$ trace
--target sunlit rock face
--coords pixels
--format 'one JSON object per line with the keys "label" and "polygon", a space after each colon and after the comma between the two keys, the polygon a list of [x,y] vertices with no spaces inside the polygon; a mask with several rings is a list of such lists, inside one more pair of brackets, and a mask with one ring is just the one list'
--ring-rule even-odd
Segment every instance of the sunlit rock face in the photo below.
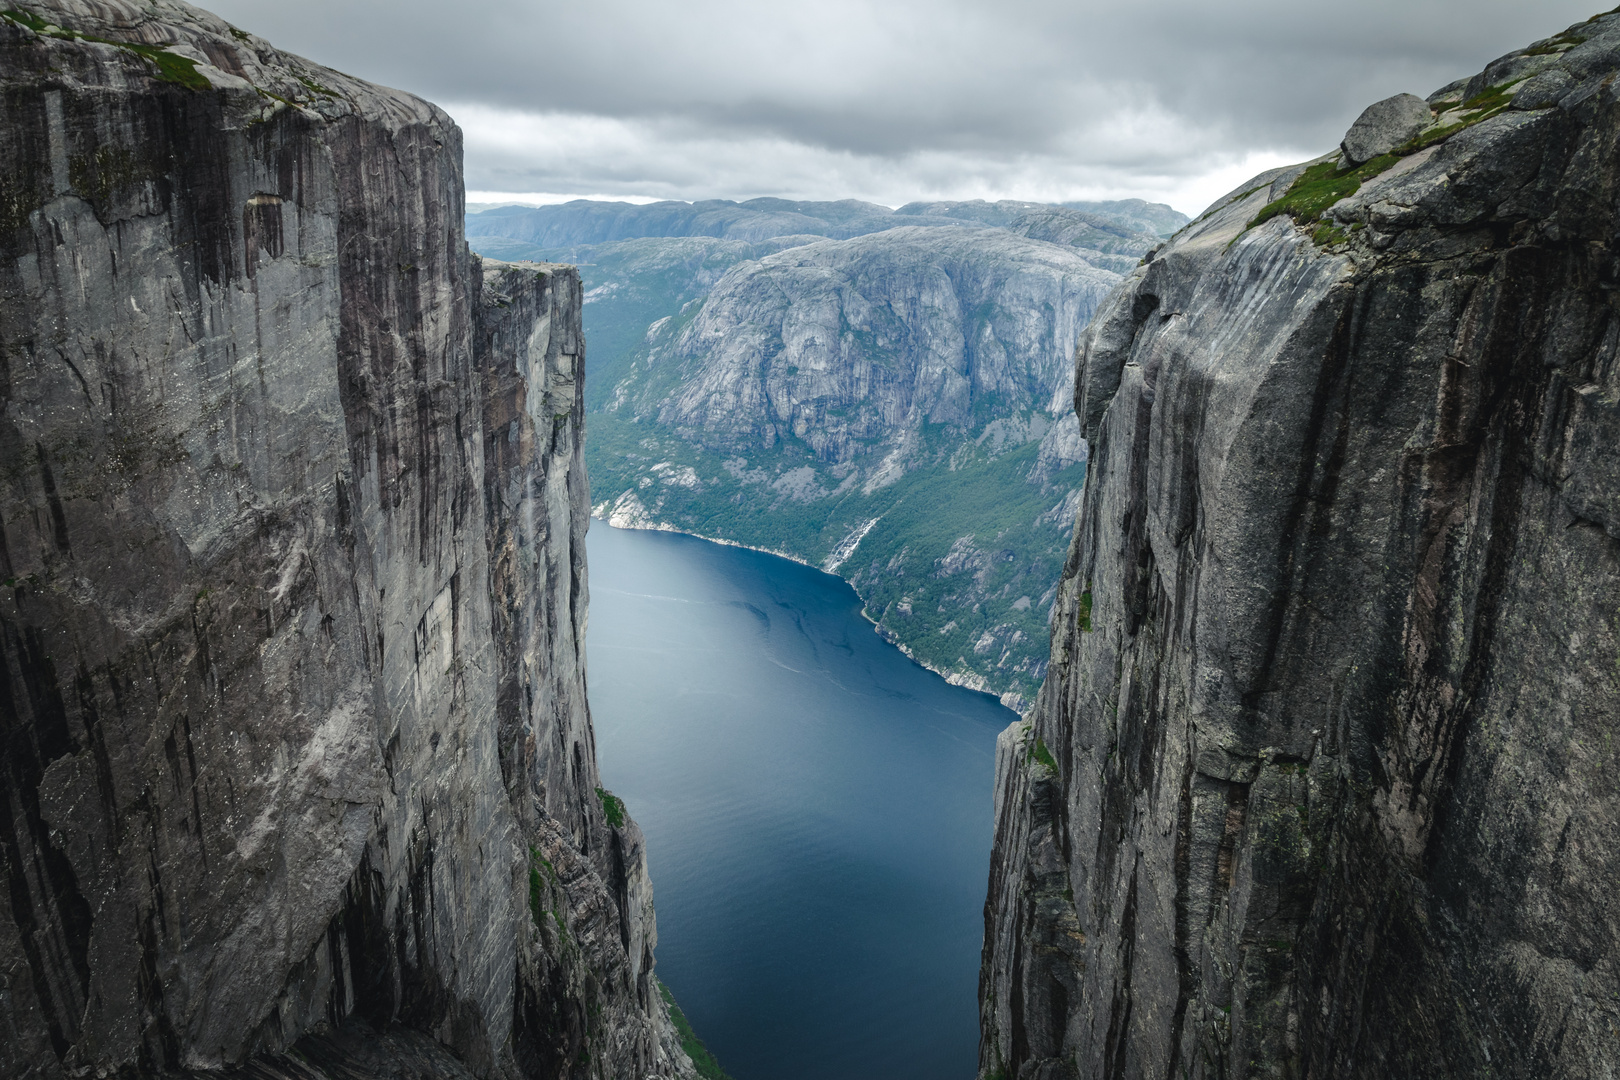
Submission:
{"label": "sunlit rock face", "polygon": [[[1317,217],[1298,197],[1347,171],[1332,159],[1255,178],[1178,236],[1104,303],[1081,345],[1076,396],[1091,467],[1056,608],[1049,674],[1031,719],[1002,736],[982,988],[982,1077],[1281,1077],[1604,1076],[1617,1068],[1620,812],[1614,733],[1620,716],[1620,316],[1615,307],[1619,17],[1606,16],[1511,56],[1430,98],[1429,125]],[[1268,204],[1291,197],[1293,209],[1254,225]]]}
{"label": "sunlit rock face", "polygon": [[0,1074],[39,1077],[227,1067],[256,1057],[262,1070],[349,1069],[342,1075],[663,1076],[687,1073],[652,977],[653,913],[639,830],[600,792],[583,675],[587,494],[581,453],[583,352],[578,275],[566,266],[481,264],[463,244],[460,132],[436,106],[305,62],[183,3],[29,3],[0,21],[0,657],[0,854],[9,886],[0,893]]}

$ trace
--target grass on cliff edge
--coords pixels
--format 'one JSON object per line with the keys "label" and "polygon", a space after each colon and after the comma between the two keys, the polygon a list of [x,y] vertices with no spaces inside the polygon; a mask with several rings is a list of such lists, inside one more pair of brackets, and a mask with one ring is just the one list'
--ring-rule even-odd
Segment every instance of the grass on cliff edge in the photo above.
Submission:
{"label": "grass on cliff edge", "polygon": [[699,1076],[709,1080],[732,1080],[697,1035],[683,1012],[675,1002],[671,992],[660,980],[657,987],[668,1009],[670,1017],[676,1028],[683,1049],[693,1061]]}
{"label": "grass on cliff edge", "polygon": [[607,823],[614,829],[623,828],[626,820],[626,811],[623,801],[603,788],[597,787],[596,791],[602,806]]}
{"label": "grass on cliff edge", "polygon": [[105,38],[75,30],[55,26],[38,16],[18,9],[0,10],[0,16],[37,34],[65,40],[81,40],[114,46],[144,58],[155,66],[158,80],[174,83],[192,90],[208,90],[212,84],[196,69],[197,61],[169,51],[165,47]]}
{"label": "grass on cliff edge", "polygon": [[[1455,133],[1492,117],[1507,109],[1512,100],[1511,89],[1524,79],[1516,79],[1488,88],[1459,106],[1465,114],[1454,123],[1422,132],[1404,144],[1357,167],[1340,167],[1336,161],[1322,162],[1305,170],[1281,197],[1265,205],[1246,226],[1245,232],[1285,212],[1301,225],[1313,225],[1323,221],[1323,214],[1335,203],[1356,193],[1364,182],[1381,174],[1403,158],[1445,140]],[[1321,247],[1348,239],[1344,231],[1325,225],[1313,231],[1313,240]]]}
{"label": "grass on cliff edge", "polygon": [[1058,775],[1060,771],[1055,759],[1042,739],[1038,735],[1028,750],[1028,759],[1039,763],[1051,771],[1054,775]]}

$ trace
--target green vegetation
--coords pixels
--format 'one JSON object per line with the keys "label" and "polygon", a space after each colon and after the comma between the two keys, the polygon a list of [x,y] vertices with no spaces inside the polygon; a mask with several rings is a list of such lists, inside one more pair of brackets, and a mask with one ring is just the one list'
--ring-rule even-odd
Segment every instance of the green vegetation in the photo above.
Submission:
{"label": "green vegetation", "polygon": [[1247,227],[1252,228],[1280,214],[1286,213],[1300,223],[1307,224],[1317,222],[1324,211],[1338,201],[1355,193],[1364,181],[1381,173],[1397,161],[1397,156],[1390,154],[1375,158],[1359,167],[1341,169],[1333,162],[1324,162],[1306,169],[1282,197],[1264,206]]}
{"label": "green vegetation", "polygon": [[545,910],[545,894],[550,883],[556,880],[555,870],[551,863],[543,857],[538,848],[531,846],[529,850],[529,898],[532,921],[537,929],[542,925],[542,915]]}
{"label": "green vegetation", "polygon": [[313,94],[335,100],[339,97],[336,92],[328,88],[301,72],[294,72],[294,78],[302,85]]}
{"label": "green vegetation", "polygon": [[1318,246],[1327,247],[1347,241],[1350,235],[1343,229],[1323,220],[1323,214],[1335,203],[1356,193],[1362,183],[1383,173],[1401,159],[1443,141],[1458,132],[1499,114],[1511,105],[1513,88],[1525,79],[1515,79],[1486,89],[1455,108],[1464,113],[1457,121],[1422,132],[1394,150],[1355,167],[1340,167],[1336,161],[1322,162],[1306,169],[1281,197],[1264,206],[1247,225],[1245,230],[1258,226],[1281,214],[1288,214],[1298,225],[1316,225],[1311,237]]}
{"label": "green vegetation", "polygon": [[1059,769],[1054,757],[1042,739],[1037,736],[1029,749],[1028,758],[1039,763],[1047,768],[1055,775],[1059,773]]}
{"label": "green vegetation", "polygon": [[1312,235],[1313,242],[1320,247],[1328,247],[1348,240],[1349,236],[1347,231],[1327,221],[1322,221]]}
{"label": "green vegetation", "polygon": [[1092,623],[1093,595],[1089,589],[1082,593],[1079,599],[1078,616],[1077,621],[1080,632],[1088,633],[1092,631]]}
{"label": "green vegetation", "polygon": [[607,823],[614,829],[623,828],[627,818],[625,806],[623,801],[606,790],[598,787],[596,792],[601,803]]}
{"label": "green vegetation", "polygon": [[111,45],[142,57],[152,63],[157,69],[157,78],[194,90],[207,90],[210,86],[208,80],[196,70],[197,61],[168,51],[165,47],[114,40],[56,26],[34,14],[16,9],[1,11],[0,16],[37,34],[64,40],[81,40]]}
{"label": "green vegetation", "polygon": [[[1582,34],[1573,30],[1567,30],[1551,38],[1541,45],[1530,49],[1525,50],[1525,55],[1553,55],[1567,50],[1588,40],[1589,35]],[[1601,14],[1592,18],[1589,22],[1602,17]]]}
{"label": "green vegetation", "polygon": [[670,1017],[676,1028],[683,1049],[693,1061],[699,1076],[707,1080],[731,1080],[730,1076],[722,1069],[717,1060],[696,1034],[686,1016],[676,1003],[670,990],[659,980],[658,985],[660,994],[668,1009]]}
{"label": "green vegetation", "polygon": [[[611,503],[632,490],[658,520],[693,534],[790,554],[818,566],[854,531],[877,520],[838,572],[856,587],[868,616],[919,660],[939,670],[983,678],[987,685],[1032,699],[1046,668],[1049,605],[1067,550],[1073,520],[1052,513],[1055,505],[1084,482],[1085,466],[1074,464],[1055,473],[1044,487],[1027,481],[1040,449],[1035,440],[994,453],[972,442],[968,432],[942,425],[924,425],[912,468],[894,483],[866,494],[857,486],[837,495],[841,477],[798,444],[785,444],[741,458],[704,450],[653,425],[627,421],[612,413],[592,415],[585,453],[595,501]],[[767,486],[785,471],[808,468],[826,497],[798,501]],[[690,467],[700,480],[696,488],[658,482],[642,488],[653,464]],[[943,567],[954,560],[963,568],[947,574]]]}
{"label": "green vegetation", "polygon": [[[1505,108],[1512,100],[1512,89],[1520,83],[1526,81],[1524,77],[1488,88],[1463,103],[1462,108],[1465,110],[1493,115]],[[1473,119],[1469,122],[1477,122],[1485,117],[1481,116]]]}

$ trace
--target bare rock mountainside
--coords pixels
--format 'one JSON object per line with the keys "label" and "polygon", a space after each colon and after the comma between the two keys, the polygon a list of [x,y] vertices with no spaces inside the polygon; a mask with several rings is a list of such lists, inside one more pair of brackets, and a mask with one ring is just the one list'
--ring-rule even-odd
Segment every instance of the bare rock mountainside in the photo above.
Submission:
{"label": "bare rock mountainside", "polygon": [[[1163,237],[1140,229],[1187,222],[1169,208],[1140,202],[1093,204],[1090,210],[1010,201],[915,203],[893,210],[864,203],[757,200],[643,205],[579,202],[544,208],[508,207],[469,215],[470,241],[486,254],[577,260],[587,285],[585,317],[592,339],[590,471],[597,513],[618,526],[676,529],[787,554],[849,579],[879,630],[925,664],[1020,709],[1032,700],[1047,666],[1047,624],[1084,472],[1085,448],[1070,406],[1073,348],[1097,304]],[[578,244],[544,249],[533,242]]]}
{"label": "bare rock mountainside", "polygon": [[1033,696],[1044,670],[1047,621],[1086,455],[1067,404],[1077,332],[1118,278],[1072,249],[995,229],[904,227],[854,239],[806,244],[734,266],[702,299],[651,327],[593,422],[592,478],[596,512],[618,525],[673,528],[784,553],[843,576],[855,586],[871,619],[893,640],[954,680],[1020,704]]}
{"label": "bare rock mountainside", "polygon": [[177,1],[26,3],[0,18],[0,737],[0,1075],[39,1078],[219,1069],[250,1062],[256,1076],[646,1077],[690,1075],[652,974],[655,925],[640,833],[598,779],[583,673],[587,496],[582,453],[581,284],[571,267],[480,264],[463,243],[460,132],[437,107],[305,62]]}
{"label": "bare rock mountainside", "polygon": [[1090,472],[1057,602],[1050,671],[1031,718],[999,742],[996,827],[981,987],[981,1077],[1605,1077],[1620,1065],[1620,544],[1620,15],[1606,15],[1506,57],[1423,101],[1369,111],[1349,160],[1338,154],[1254,179],[1180,233],[1101,307],[1080,348],[1075,404],[1091,447]]}

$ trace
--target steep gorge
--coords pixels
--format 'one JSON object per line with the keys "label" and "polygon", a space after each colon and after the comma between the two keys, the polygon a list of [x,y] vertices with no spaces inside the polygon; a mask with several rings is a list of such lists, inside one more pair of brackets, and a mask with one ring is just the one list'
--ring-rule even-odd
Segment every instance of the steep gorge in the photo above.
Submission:
{"label": "steep gorge", "polygon": [[[1164,237],[1140,229],[1187,221],[1167,207],[1138,203],[1097,204],[1091,211],[1011,201],[910,204],[893,211],[866,203],[759,200],[632,205],[582,202],[539,208],[512,207],[468,215],[469,241],[486,254],[535,256],[579,263],[587,288],[585,317],[592,339],[590,470],[597,513],[617,526],[674,529],[785,554],[842,576],[855,586],[879,632],[951,680],[994,693],[1014,709],[1026,707],[1045,672],[1047,622],[1084,468],[1084,444],[1069,406],[1073,343],[1099,300]],[[582,242],[571,247],[539,248],[527,239]]]}
{"label": "steep gorge", "polygon": [[1620,91],[1620,16],[1609,14],[1507,56],[1428,98],[1383,102],[1382,115],[1416,119],[1348,162],[1338,154],[1255,178],[1181,232],[1103,304],[1079,348],[1075,407],[1091,446],[1090,471],[1055,609],[1050,670],[1031,718],[1002,735],[981,989],[981,1077],[1600,1077],[1620,1066],[1620,912],[1612,895],[1620,864],[1620,520]]}
{"label": "steep gorge", "polygon": [[582,666],[585,616],[582,289],[572,267],[481,263],[463,243],[460,132],[437,107],[300,60],[178,1],[24,3],[0,23],[0,746],[0,1074],[29,1077],[215,1069],[253,1062],[259,1076],[691,1076],[652,972],[656,932],[640,832],[599,782]]}

